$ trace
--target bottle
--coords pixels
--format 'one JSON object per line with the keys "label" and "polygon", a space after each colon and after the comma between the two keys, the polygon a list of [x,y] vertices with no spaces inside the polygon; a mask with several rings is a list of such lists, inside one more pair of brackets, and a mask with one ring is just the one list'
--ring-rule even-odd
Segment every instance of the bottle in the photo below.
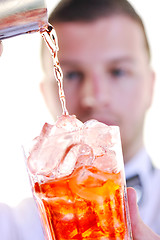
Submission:
{"label": "bottle", "polygon": [[0,40],[15,36],[22,34],[36,32],[40,29],[46,26],[48,22],[47,19],[47,8],[45,2],[45,0],[0,0]]}

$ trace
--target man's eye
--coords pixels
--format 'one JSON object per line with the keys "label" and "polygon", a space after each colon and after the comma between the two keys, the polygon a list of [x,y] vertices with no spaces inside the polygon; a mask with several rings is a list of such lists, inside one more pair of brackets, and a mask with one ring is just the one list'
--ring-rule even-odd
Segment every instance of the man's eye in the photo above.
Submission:
{"label": "man's eye", "polygon": [[83,74],[81,72],[71,71],[72,72],[68,72],[64,74],[64,78],[69,81],[82,81],[83,77]]}
{"label": "man's eye", "polygon": [[117,68],[111,70],[111,75],[114,77],[121,77],[125,76],[126,73],[123,69]]}

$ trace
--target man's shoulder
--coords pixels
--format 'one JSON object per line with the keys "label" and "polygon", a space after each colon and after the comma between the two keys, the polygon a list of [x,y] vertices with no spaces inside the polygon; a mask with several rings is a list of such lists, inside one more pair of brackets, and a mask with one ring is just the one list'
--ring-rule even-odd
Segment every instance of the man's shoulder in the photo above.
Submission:
{"label": "man's shoulder", "polygon": [[40,219],[37,208],[35,202],[33,198],[29,198],[20,202],[17,206],[13,208],[5,204],[1,203],[0,204],[0,239],[7,240],[13,239],[14,240],[30,240],[32,239],[37,240],[41,239],[42,240],[44,239],[44,237],[41,225]]}
{"label": "man's shoulder", "polygon": [[34,211],[35,213],[36,209],[36,205],[35,202],[33,198],[27,198],[23,200],[15,207],[16,211],[18,210],[19,211],[25,213],[23,212]]}
{"label": "man's shoulder", "polygon": [[27,240],[32,239],[36,240],[40,239],[44,239],[43,232],[39,215],[37,207],[35,202],[33,198],[28,198],[21,201],[21,202],[14,210],[14,216],[18,229],[21,233],[21,239]]}
{"label": "man's shoulder", "polygon": [[39,222],[39,216],[36,204],[33,198],[27,198],[23,200],[12,210],[14,211],[14,215],[17,221],[22,223],[24,220],[24,222],[28,222],[28,224],[33,221]]}
{"label": "man's shoulder", "polygon": [[9,206],[3,203],[0,203],[0,239],[6,240],[13,239],[18,240],[18,233],[15,222],[14,218],[13,209]]}
{"label": "man's shoulder", "polygon": [[[153,171],[154,175],[153,173],[154,177],[155,178],[156,178],[158,182],[160,181],[160,168],[156,166],[153,166]],[[159,187],[159,189],[160,189],[160,188]],[[158,180],[159,180],[159,181],[158,181]]]}

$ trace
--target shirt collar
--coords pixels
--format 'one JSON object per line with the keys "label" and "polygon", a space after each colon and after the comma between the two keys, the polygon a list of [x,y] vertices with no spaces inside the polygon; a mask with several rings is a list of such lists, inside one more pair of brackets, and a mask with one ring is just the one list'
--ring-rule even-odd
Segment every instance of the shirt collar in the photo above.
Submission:
{"label": "shirt collar", "polygon": [[146,181],[150,173],[152,168],[152,164],[149,157],[147,151],[146,152],[145,148],[142,148],[130,161],[125,164],[125,173],[127,181],[127,186],[131,186],[132,187],[136,190],[137,194],[137,202],[139,206],[143,203],[143,199],[144,193],[146,186],[145,187]]}
{"label": "shirt collar", "polygon": [[145,148],[142,148],[132,159],[125,164],[125,174],[126,178],[132,177],[133,176],[137,174],[142,178],[149,172],[147,171],[151,171],[151,169],[152,165],[149,157],[147,152]]}

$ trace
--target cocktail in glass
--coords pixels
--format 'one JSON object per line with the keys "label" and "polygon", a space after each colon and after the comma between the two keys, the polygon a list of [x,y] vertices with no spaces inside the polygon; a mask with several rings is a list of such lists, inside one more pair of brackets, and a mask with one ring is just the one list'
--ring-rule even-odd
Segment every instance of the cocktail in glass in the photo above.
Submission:
{"label": "cocktail in glass", "polygon": [[47,240],[86,240],[91,239],[104,240],[108,239],[125,240],[132,239],[128,210],[122,153],[120,139],[119,128],[115,126],[108,126],[95,120],[91,120],[83,124],[73,116],[66,115],[59,118],[55,125],[45,124],[39,137],[35,139],[27,159],[27,165],[32,187],[34,197],[38,206],[45,234]]}

